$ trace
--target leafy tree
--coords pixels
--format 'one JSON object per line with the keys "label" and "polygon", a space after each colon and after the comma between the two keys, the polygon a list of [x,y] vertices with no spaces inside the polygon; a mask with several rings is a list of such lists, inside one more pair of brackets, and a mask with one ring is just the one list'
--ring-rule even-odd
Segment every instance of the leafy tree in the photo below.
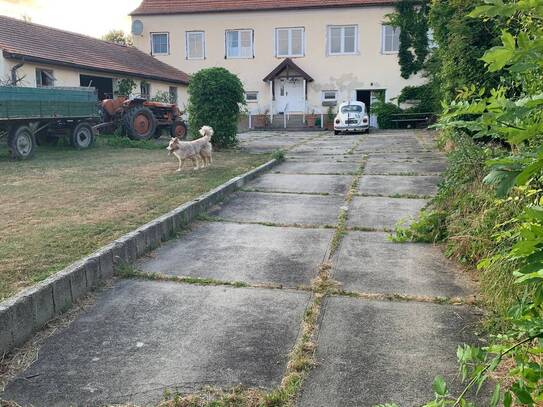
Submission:
{"label": "leafy tree", "polygon": [[112,30],[105,34],[102,38],[103,40],[126,46],[133,46],[133,40],[131,36],[131,35],[125,33],[124,31],[120,30]]}
{"label": "leafy tree", "polygon": [[192,76],[188,87],[189,97],[188,109],[189,117],[189,126],[192,137],[199,137],[198,130],[204,125],[208,125],[214,128],[213,143],[221,147],[228,147],[237,144],[237,128],[241,107],[245,105],[244,88],[239,78],[224,68],[215,67],[201,70]]}
{"label": "leafy tree", "polygon": [[471,84],[477,84],[481,88],[490,89],[499,83],[499,75],[488,72],[481,57],[491,46],[496,44],[499,36],[499,30],[494,22],[478,20],[469,17],[469,13],[478,5],[482,4],[483,0],[433,0],[428,16],[428,23],[433,32],[433,37],[437,46],[426,65],[427,70],[440,94],[440,98],[449,101],[454,99],[458,90]]}
{"label": "leafy tree", "polygon": [[132,79],[128,78],[124,78],[120,80],[119,80],[117,84],[117,95],[122,96],[128,97],[132,94],[135,89],[137,85],[136,82]]}
{"label": "leafy tree", "polygon": [[[443,378],[437,377],[434,383],[435,399],[426,405],[430,407],[453,406],[475,406],[468,396],[470,388],[481,388],[491,374],[499,369],[506,372],[506,380],[496,384],[487,404],[493,407],[501,403],[506,407],[540,405],[543,400],[543,297],[543,49],[543,0],[520,0],[516,1],[486,0],[484,4],[472,11],[467,18],[503,28],[500,43],[483,54],[482,59],[491,78],[499,75],[500,82],[488,92],[481,86],[489,81],[477,73],[474,85],[464,87],[455,100],[446,106],[440,122],[441,128],[460,133],[469,133],[475,138],[491,138],[511,145],[511,154],[487,161],[490,171],[484,182],[495,187],[498,198],[518,200],[519,196],[528,203],[520,215],[508,221],[512,228],[505,231],[498,229],[494,238],[498,242],[508,239],[515,241],[509,252],[500,252],[482,261],[479,267],[485,270],[498,263],[509,264],[514,270],[513,277],[524,289],[524,294],[510,309],[506,317],[510,328],[492,337],[488,345],[482,348],[464,345],[457,350],[462,379],[467,383],[465,390],[458,395],[452,395]],[[464,81],[475,72],[466,68]],[[515,197],[508,198],[513,190]],[[472,26],[465,21],[465,26]]]}
{"label": "leafy tree", "polygon": [[406,79],[424,69],[425,63],[429,53],[428,38],[428,10],[429,8],[427,0],[418,1],[408,0],[400,0],[396,5],[396,11],[388,16],[390,24],[400,29],[400,46],[398,56],[401,69],[401,76]]}

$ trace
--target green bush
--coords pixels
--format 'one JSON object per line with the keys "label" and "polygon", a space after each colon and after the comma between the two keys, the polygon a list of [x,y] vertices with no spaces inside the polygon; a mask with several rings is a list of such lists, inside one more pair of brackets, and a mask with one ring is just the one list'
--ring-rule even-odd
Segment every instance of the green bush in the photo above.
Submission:
{"label": "green bush", "polygon": [[237,144],[237,126],[241,111],[241,107],[245,105],[245,101],[243,85],[237,76],[223,68],[208,68],[200,71],[193,75],[188,88],[189,96],[188,112],[190,133],[193,138],[199,138],[198,130],[205,124],[214,128],[213,144],[221,147],[229,147]]}
{"label": "green bush", "polygon": [[281,149],[276,149],[272,154],[272,158],[278,161],[278,162],[282,162],[284,161],[286,157],[286,153],[285,150]]}
{"label": "green bush", "polygon": [[372,112],[377,115],[377,121],[380,129],[387,129],[396,128],[396,124],[391,120],[395,120],[394,119],[393,115],[403,113],[402,109],[398,106],[392,103],[388,103],[376,102],[372,107]]}

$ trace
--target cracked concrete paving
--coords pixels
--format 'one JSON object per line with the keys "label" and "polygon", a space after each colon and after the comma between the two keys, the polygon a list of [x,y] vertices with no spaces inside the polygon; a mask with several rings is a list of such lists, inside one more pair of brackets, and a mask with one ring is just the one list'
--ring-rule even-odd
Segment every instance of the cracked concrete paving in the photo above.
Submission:
{"label": "cracked concrete paving", "polygon": [[390,196],[396,196],[405,195],[425,197],[430,196],[434,196],[438,190],[438,185],[441,179],[439,176],[378,176],[366,175],[361,178],[359,185],[358,192],[365,195]]}
{"label": "cracked concrete paving", "polygon": [[332,229],[309,229],[270,227],[260,225],[213,222],[205,222],[194,225],[184,238],[168,242],[138,263],[138,268],[144,272],[201,278],[210,278],[222,281],[241,281],[256,284],[276,284],[288,287],[296,287],[302,285],[309,285],[316,269],[323,260],[333,233]]}
{"label": "cracked concrete paving", "polygon": [[[442,165],[440,156],[429,143],[430,136],[412,131],[391,131],[364,135],[337,136],[320,132],[247,133],[242,136],[242,148],[255,152],[298,147],[276,171],[256,181],[254,185],[282,192],[237,192],[209,211],[210,216],[136,264],[143,272],[245,283],[245,288],[158,281],[152,279],[120,280],[98,292],[95,304],[88,307],[69,326],[54,333],[40,349],[40,358],[10,382],[1,398],[12,399],[24,406],[89,406],[122,403],[156,405],[164,389],[190,394],[208,385],[228,389],[236,385],[272,390],[280,384],[311,296],[308,287],[323,261],[332,262],[332,276],[348,291],[370,294],[401,294],[417,296],[463,296],[471,293],[469,285],[452,263],[445,259],[438,248],[430,245],[396,244],[386,241],[386,233],[347,231],[344,237],[335,230],[341,210],[348,206],[348,226],[364,228],[391,228],[398,220],[414,216],[426,204],[426,200],[393,198],[397,194],[428,192],[427,178],[411,177],[408,182],[388,179],[377,181],[355,175],[368,155],[381,172],[388,153],[401,155],[391,165],[413,173],[421,164]],[[315,368],[309,374],[301,388],[297,404],[304,407],[371,406],[376,403],[395,402],[402,406],[415,406],[432,398],[431,381],[436,374],[444,374],[448,379],[456,372],[455,351],[457,344],[474,339],[471,334],[477,315],[475,309],[418,302],[385,302],[340,296],[328,296],[321,306]],[[367,188],[384,197],[354,197],[350,204],[345,198],[352,182],[359,181],[362,194]],[[330,258],[333,234],[343,238],[335,255]],[[307,194],[333,190],[334,194],[327,196]],[[355,153],[328,155],[337,150]]]}

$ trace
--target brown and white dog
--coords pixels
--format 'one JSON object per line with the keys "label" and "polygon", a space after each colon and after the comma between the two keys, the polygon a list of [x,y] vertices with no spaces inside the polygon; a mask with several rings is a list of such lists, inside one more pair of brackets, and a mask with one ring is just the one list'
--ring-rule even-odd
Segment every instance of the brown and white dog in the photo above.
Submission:
{"label": "brown and white dog", "polygon": [[[196,140],[188,142],[176,138],[172,138],[167,148],[169,155],[174,154],[179,162],[178,172],[181,171],[185,161],[189,159],[195,165],[194,169],[197,170],[209,166],[212,162],[212,148],[211,139],[215,131],[209,126],[203,126],[198,132],[203,136]],[[199,159],[203,160],[202,167],[200,167]]]}

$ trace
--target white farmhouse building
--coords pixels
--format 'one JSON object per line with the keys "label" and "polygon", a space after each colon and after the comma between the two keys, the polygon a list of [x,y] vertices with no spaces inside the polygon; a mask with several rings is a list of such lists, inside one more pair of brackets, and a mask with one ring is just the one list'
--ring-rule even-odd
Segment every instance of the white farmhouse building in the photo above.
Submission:
{"label": "white farmhouse building", "polygon": [[406,80],[401,77],[397,54],[399,47],[399,31],[385,24],[386,15],[394,11],[394,1],[388,0],[209,0],[205,1],[185,0],[144,0],[132,14],[135,47],[189,74],[207,67],[222,66],[238,75],[244,84],[249,110],[254,113],[278,114],[285,113],[326,113],[328,107],[347,100],[361,100],[369,107],[376,96],[383,96],[388,100],[397,96],[405,86],[422,84],[424,79],[417,77]]}

